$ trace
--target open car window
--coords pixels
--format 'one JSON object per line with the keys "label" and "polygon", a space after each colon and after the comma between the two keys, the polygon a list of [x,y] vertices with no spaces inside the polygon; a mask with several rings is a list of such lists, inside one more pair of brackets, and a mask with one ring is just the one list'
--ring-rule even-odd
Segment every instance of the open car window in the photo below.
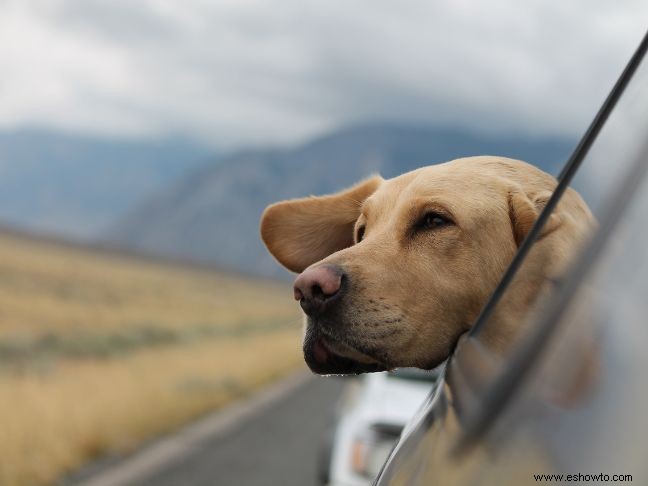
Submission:
{"label": "open car window", "polygon": [[[642,380],[646,364],[646,266],[648,261],[644,220],[648,205],[648,72],[647,34],[588,132],[563,171],[561,182],[579,191],[597,222],[578,250],[574,251],[563,275],[545,275],[549,285],[537,306],[521,318],[526,319],[507,350],[491,349],[487,339],[489,328],[499,326],[497,306],[516,293],[516,278],[505,277],[470,335],[461,340],[444,373],[445,378],[407,428],[376,484],[429,484],[449,472],[454,479],[477,476],[482,484],[519,484],[519,476],[507,479],[505,474],[530,474],[540,458],[545,471],[573,472],[606,463],[610,471],[631,471],[630,465],[644,468],[646,425],[636,426],[648,403]],[[545,223],[550,222],[560,185],[507,273],[523,274]],[[610,453],[609,444],[620,444],[626,449]],[[493,454],[483,454],[487,443],[493,446]],[[592,423],[606,425],[593,430]],[[628,377],[628,382],[619,382],[618,377]]]}
{"label": "open car window", "polygon": [[[596,220],[591,237],[586,239],[581,247],[572,253],[565,274],[560,276],[546,276],[549,282],[548,289],[523,318],[529,321],[521,329],[505,361],[495,365],[485,357],[480,344],[489,326],[498,326],[496,307],[515,291],[516,280],[512,279],[507,288],[501,289],[500,302],[495,305],[495,311],[480,323],[471,345],[483,352],[471,352],[473,365],[477,356],[482,356],[483,362],[477,367],[491,367],[485,383],[480,387],[484,392],[479,400],[469,400],[470,404],[464,407],[465,433],[463,443],[472,440],[489,426],[509,393],[519,385],[524,373],[545,344],[545,339],[559,320],[557,306],[560,298],[565,298],[566,284],[578,285],[577,275],[594,263],[595,255],[588,255],[596,245],[601,246],[609,239],[615,239],[616,220],[623,217],[621,203],[629,197],[643,175],[648,156],[648,62],[646,55],[648,40],[647,33],[621,79],[627,77],[627,84],[616,85],[618,99],[581,162],[572,174],[565,175],[569,167],[563,171],[564,180],[580,194]],[[463,363],[464,370],[457,366],[457,375],[467,374],[465,368],[476,368],[470,363]],[[516,271],[523,274],[527,260],[523,260]],[[543,215],[545,221],[550,221],[551,211]],[[531,245],[526,258],[533,255],[534,249]],[[542,241],[540,236],[530,244],[537,244]],[[458,382],[466,381],[464,376]]]}
{"label": "open car window", "polygon": [[[492,350],[502,355],[507,354],[524,335],[532,330],[532,325],[543,306],[559,288],[565,275],[591,235],[596,231],[602,212],[623,182],[623,178],[642,149],[648,127],[648,62],[645,58],[646,42],[645,37],[627,67],[559,177],[559,185],[539,217],[536,225],[520,248],[519,253],[476,322],[470,334],[488,346],[495,342],[497,349]],[[561,205],[574,195],[575,191],[591,212],[592,224],[582,230],[586,232],[577,244],[572,244],[567,248],[561,246],[564,260],[558,268],[551,263],[556,257],[554,248],[543,249],[545,235],[550,234],[552,225],[575,216],[561,210]],[[525,291],[524,286],[540,285],[542,290],[532,295],[537,300],[528,306],[528,299],[531,294]],[[492,336],[500,329],[514,329],[513,334]],[[528,275],[537,274],[539,269],[543,279],[529,282]],[[520,300],[521,306],[513,305]],[[510,310],[520,309],[518,313]]]}

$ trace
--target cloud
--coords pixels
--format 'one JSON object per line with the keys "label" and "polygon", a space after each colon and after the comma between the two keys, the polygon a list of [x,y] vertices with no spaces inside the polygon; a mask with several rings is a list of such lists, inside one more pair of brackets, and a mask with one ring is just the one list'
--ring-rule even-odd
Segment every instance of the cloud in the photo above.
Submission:
{"label": "cloud", "polygon": [[185,0],[181,2],[166,0],[0,0],[0,127],[36,124],[77,131],[134,136],[179,134],[199,138],[220,147],[256,143],[290,143],[339,125],[371,119],[394,119],[466,126],[479,131],[517,131],[539,134],[581,134],[648,26],[648,6],[644,0],[630,0],[622,4],[603,0],[575,0],[571,2],[496,0],[489,2],[410,0],[406,3],[387,0]]}

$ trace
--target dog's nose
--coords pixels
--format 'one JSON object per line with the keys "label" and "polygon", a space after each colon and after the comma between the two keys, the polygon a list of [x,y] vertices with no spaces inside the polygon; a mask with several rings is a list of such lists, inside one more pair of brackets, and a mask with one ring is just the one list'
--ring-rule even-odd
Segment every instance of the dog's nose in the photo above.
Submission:
{"label": "dog's nose", "polygon": [[339,294],[344,274],[339,267],[331,265],[321,265],[306,270],[297,277],[294,284],[294,298],[299,301],[302,308],[307,315],[312,316],[322,312]]}

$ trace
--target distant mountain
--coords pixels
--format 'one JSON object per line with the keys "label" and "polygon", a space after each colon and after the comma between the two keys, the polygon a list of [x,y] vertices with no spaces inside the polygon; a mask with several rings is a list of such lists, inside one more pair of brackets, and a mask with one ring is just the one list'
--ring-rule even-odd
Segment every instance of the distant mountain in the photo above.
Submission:
{"label": "distant mountain", "polygon": [[181,140],[149,141],[112,139],[56,133],[42,130],[22,130],[10,132],[0,132],[0,223],[43,232],[76,237],[88,237],[103,229],[140,201],[176,179],[182,174],[195,168],[208,158],[213,159],[213,153],[204,147]]}
{"label": "distant mountain", "polygon": [[266,204],[286,198],[331,192],[344,187],[374,172],[391,177],[415,168],[464,156],[489,154],[513,157],[531,162],[556,175],[576,142],[565,139],[535,139],[518,136],[504,137],[483,137],[461,130],[418,127],[388,124],[355,127],[339,131],[290,150],[273,150],[242,153],[224,159],[209,167],[202,168],[141,204],[104,235],[108,240],[117,244],[162,255],[218,264],[226,267],[269,276],[282,274],[280,268],[265,251],[259,239],[258,230],[259,218]]}

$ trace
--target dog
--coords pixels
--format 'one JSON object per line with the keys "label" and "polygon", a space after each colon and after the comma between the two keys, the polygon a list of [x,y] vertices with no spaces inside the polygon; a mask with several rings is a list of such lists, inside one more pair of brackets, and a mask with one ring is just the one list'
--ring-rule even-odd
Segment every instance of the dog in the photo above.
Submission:
{"label": "dog", "polygon": [[[353,374],[388,370],[399,367],[434,368],[447,359],[460,336],[468,331],[557,185],[556,179],[528,163],[503,157],[481,156],[464,158],[421,168],[387,180],[376,175],[336,194],[277,202],[267,207],[261,218],[260,236],[271,254],[286,268],[299,274],[294,283],[294,296],[306,314],[303,345],[305,361],[315,374]],[[522,326],[526,315],[547,284],[564,272],[574,252],[590,233],[595,220],[586,204],[575,190],[567,189],[483,333],[483,341],[498,352],[505,352]]]}

